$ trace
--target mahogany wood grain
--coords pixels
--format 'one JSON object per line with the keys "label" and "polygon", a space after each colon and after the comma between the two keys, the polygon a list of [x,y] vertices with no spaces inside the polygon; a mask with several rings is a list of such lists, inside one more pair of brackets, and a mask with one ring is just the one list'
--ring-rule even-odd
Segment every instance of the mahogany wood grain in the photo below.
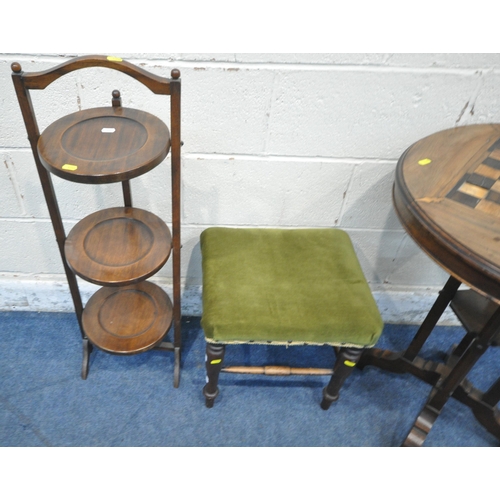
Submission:
{"label": "mahogany wood grain", "polygon": [[78,112],[65,116],[48,126],[38,140],[38,152],[42,163],[47,170],[56,175],[70,181],[93,184],[107,183],[127,180],[142,175],[161,163],[168,153],[170,146],[170,134],[166,125],[152,114],[133,109],[112,106],[103,108],[94,108]]}
{"label": "mahogany wood grain", "polygon": [[89,300],[83,312],[83,326],[90,341],[100,349],[115,354],[135,354],[149,350],[160,344],[170,327],[172,319],[172,304],[167,294],[158,286],[147,281],[133,285],[116,288],[104,287],[97,291]]}
{"label": "mahogany wood grain", "polygon": [[[394,205],[404,227],[420,247],[435,261],[450,274],[480,293],[485,294],[500,302],[500,204],[487,198],[496,199],[496,192],[500,193],[500,169],[488,165],[500,166],[500,124],[459,127],[434,134],[417,142],[407,150],[398,162],[396,179],[394,187]],[[492,187],[477,189],[477,202],[464,192],[481,182]],[[492,212],[491,207],[498,207],[498,213]]]}
{"label": "mahogany wood grain", "polygon": [[180,71],[174,68],[171,73],[172,79],[170,83],[171,95],[171,148],[172,222],[173,254],[172,262],[173,276],[174,313],[174,340],[176,369],[175,367],[174,385],[176,388],[179,384],[181,353],[181,346],[182,342],[181,333],[181,289],[180,285],[181,265],[181,215],[180,211],[181,181],[181,145],[183,144],[181,140],[181,90]]}
{"label": "mahogany wood grain", "polygon": [[67,237],[65,244],[65,253],[67,261],[77,275],[95,284],[116,286],[135,283],[148,278],[157,272],[167,262],[171,249],[171,236],[168,227],[159,217],[142,209],[127,207],[115,207],[90,214],[75,225]]}
{"label": "mahogany wood grain", "polygon": [[[500,397],[500,378],[484,393],[476,389],[466,378],[470,371],[490,346],[494,345],[500,331],[500,124],[486,124],[453,128],[433,134],[417,142],[405,151],[398,162],[393,192],[394,206],[403,226],[418,245],[436,262],[450,274],[449,279],[405,352],[395,353],[388,350],[368,349],[364,352],[358,366],[372,365],[397,373],[409,373],[432,385],[433,389],[404,442],[403,446],[422,446],[432,427],[449,398],[454,397],[471,408],[478,421],[491,433],[500,440],[500,414],[497,407]],[[453,346],[444,363],[417,357],[448,304],[454,310],[467,332],[457,346]],[[468,284],[470,290],[459,290],[461,283]]]}
{"label": "mahogany wood grain", "polygon": [[68,265],[65,258],[64,249],[66,234],[61,215],[52,179],[49,173],[43,166],[38,155],[37,144],[39,137],[39,129],[31,97],[29,91],[26,87],[25,82],[20,64],[14,62],[11,67],[13,71],[12,79],[31,148],[40,182],[51,220],[57,244],[64,268],[82,338],[85,336],[82,323],[83,304],[76,277]]}
{"label": "mahogany wood grain", "polygon": [[279,366],[270,365],[266,366],[230,366],[221,368],[221,372],[243,374],[249,374],[273,376],[310,375],[314,376],[333,375],[333,369],[323,368],[313,368],[315,367],[308,368],[285,366]]}
{"label": "mahogany wood grain", "polygon": [[[116,70],[126,74],[139,81],[156,94],[170,95],[170,80],[166,78],[155,75],[118,57],[99,55],[87,55],[85,56],[77,57],[47,70],[39,72],[35,72],[29,73],[24,76],[26,88],[42,90],[62,76],[79,69],[94,67],[104,67]],[[12,70],[18,73],[21,71],[21,66],[17,63],[13,63]]]}
{"label": "mahogany wood grain", "polygon": [[[89,357],[93,344],[113,354],[130,354],[157,347],[175,351],[174,387],[179,387],[181,358],[180,229],[180,159],[181,91],[180,70],[172,70],[170,79],[155,75],[118,57],[98,56],[77,57],[42,72],[24,72],[18,62],[11,64],[13,81],[68,281],[84,343],[83,379],[87,377]],[[121,72],[139,81],[155,94],[170,95],[172,138],[171,150],[172,206],[172,236],[164,224],[151,214],[141,217],[137,209],[132,209],[132,198],[129,180],[148,171],[161,163],[170,150],[170,134],[167,126],[153,115],[142,111],[123,108],[119,90],[112,91],[112,107],[80,111],[62,118],[48,127],[41,136],[30,94],[31,90],[43,90],[59,78],[74,71],[93,67],[102,67]],[[68,180],[93,184],[122,181],[125,209],[120,216],[96,220],[87,218],[66,237],[63,223],[50,173]],[[120,288],[115,286],[145,279],[159,269],[168,258],[171,250],[173,254],[174,305],[161,289],[143,281]],[[75,270],[86,280],[108,285],[96,293],[83,308]],[[174,343],[162,341],[174,319]],[[120,209],[108,209],[107,216]]]}

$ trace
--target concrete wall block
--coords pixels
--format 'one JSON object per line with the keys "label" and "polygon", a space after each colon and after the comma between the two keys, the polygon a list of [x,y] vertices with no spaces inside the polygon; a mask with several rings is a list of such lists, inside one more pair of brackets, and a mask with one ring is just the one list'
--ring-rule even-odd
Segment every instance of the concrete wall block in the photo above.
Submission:
{"label": "concrete wall block", "polygon": [[181,238],[182,243],[181,264],[181,274],[185,282],[186,286],[200,286],[202,282],[201,255],[200,244],[200,234],[207,228],[204,226],[195,226],[187,225],[182,227]]}
{"label": "concrete wall block", "polygon": [[182,121],[183,154],[195,152],[234,154],[260,154],[264,151],[269,117],[269,109],[273,88],[274,72],[263,69],[209,68],[199,65],[195,67],[182,70],[183,86]]}
{"label": "concrete wall block", "polygon": [[70,182],[52,175],[54,188],[58,201],[61,214],[63,219],[79,220],[96,211],[115,206],[123,206],[123,197],[121,183],[117,183],[97,185],[92,185]]}
{"label": "concrete wall block", "polygon": [[2,201],[0,215],[0,217],[19,217],[26,216],[27,213],[24,199],[25,195],[25,190],[20,178],[18,167],[12,157],[14,156],[4,151],[0,151],[0,197]]}
{"label": "concrete wall block", "polygon": [[[11,64],[15,61],[20,63],[24,71],[43,71],[63,61],[54,60],[48,61],[41,60],[33,61],[28,57],[17,57],[12,59],[0,59],[0,91],[2,106],[2,147],[29,147],[26,130],[21,113],[11,77],[12,73]],[[44,90],[31,90],[30,92],[40,131],[44,130],[50,123],[65,115],[78,110],[77,80],[75,73],[64,76]]]}
{"label": "concrete wall block", "polygon": [[[123,106],[142,110],[153,114],[161,119],[170,127],[170,96],[156,95],[141,83],[127,75],[117,71],[106,68],[85,68],[75,73],[78,79],[78,90],[80,101],[79,103],[82,109],[111,106],[112,93],[115,89],[120,91]],[[170,78],[170,73],[174,66],[170,63],[146,64],[131,60],[129,61],[158,76]]]}
{"label": "concrete wall block", "polygon": [[[1,208],[0,217],[21,217],[48,218],[49,214],[31,150],[22,149],[16,150],[0,151],[0,195],[4,201]],[[121,183],[91,185],[66,181],[52,174],[55,192],[63,219],[71,219],[78,220],[95,211],[115,206],[123,206],[123,197]],[[171,200],[170,191],[171,179],[170,156],[165,161],[154,169],[141,177],[131,180],[132,196],[134,206],[151,211],[166,221],[171,221]]]}
{"label": "concrete wall block", "polygon": [[[438,130],[472,123],[499,122],[500,102],[497,91],[500,75],[500,54],[215,54],[156,53],[152,54],[117,54],[157,75],[169,77],[171,69],[178,66],[182,74],[182,157],[182,276],[193,291],[201,285],[200,232],[211,225],[243,226],[322,227],[338,225],[349,231],[369,283],[386,287],[441,287],[448,275],[418,248],[401,227],[392,207],[391,191],[397,159],[410,144]],[[0,195],[3,201],[0,210],[0,272],[65,276],[11,78],[11,63],[18,60],[26,71],[42,71],[78,54],[4,54],[0,56]],[[111,105],[111,90],[119,88],[125,106],[145,109],[169,123],[169,97],[153,95],[149,90],[126,75],[99,67],[66,75],[44,91],[31,92],[41,131],[59,117],[83,108]],[[120,184],[91,186],[67,182],[53,176],[66,231],[89,212],[123,204]],[[132,182],[133,205],[154,212],[170,225],[171,215],[170,180],[170,157],[162,165]],[[13,288],[5,299],[21,308],[40,298]],[[171,261],[158,273],[158,280],[171,280]],[[37,304],[49,308],[55,304]]]}
{"label": "concrete wall block", "polygon": [[[111,55],[120,57],[134,64],[164,64],[162,63],[174,64],[177,62],[190,62],[197,63],[201,61],[213,63],[216,62],[235,62],[237,59],[237,54],[233,53],[186,53],[182,52],[168,53],[127,53],[122,53],[108,54]],[[74,54],[77,55],[85,55],[83,54]]]}
{"label": "concrete wall block", "polygon": [[12,72],[10,66],[13,61],[0,59],[0,108],[2,112],[0,118],[1,122],[1,147],[29,147],[29,144],[25,127],[14,88],[11,76]]}
{"label": "concrete wall block", "polygon": [[[396,159],[415,141],[439,130],[452,127],[459,123],[464,107],[478,91],[483,76],[477,73],[439,74],[403,72],[339,71],[280,71],[275,82],[275,92],[271,108],[267,153],[278,155],[372,158]],[[500,120],[500,107],[490,108],[488,113]],[[487,86],[482,91],[486,103],[489,95],[494,96]],[[476,109],[477,116],[482,116],[483,110]]]}
{"label": "concrete wall block", "polygon": [[[188,285],[194,285],[199,286],[201,283],[201,256],[199,246],[199,239],[201,232],[206,228],[203,226],[196,226],[184,225],[181,229],[181,243],[182,247],[181,254],[181,275],[182,279]],[[172,279],[172,255],[166,264],[154,277],[160,279]]]}
{"label": "concrete wall block", "polygon": [[354,166],[348,163],[325,163],[303,160],[292,161],[239,159],[198,159],[194,157],[185,160],[183,179],[183,221],[187,223],[213,225],[290,226],[333,226],[337,224]]}
{"label": "concrete wall block", "polygon": [[[169,125],[170,115],[169,96],[157,96],[143,85],[127,75],[105,68],[86,68],[61,77],[44,90],[34,90],[30,92],[41,133],[50,123],[63,116],[84,109],[111,105],[112,91],[116,89],[121,90],[123,105],[152,113],[164,120]],[[14,60],[0,60],[0,85],[2,109],[6,114],[5,129],[2,123],[2,144],[8,147],[29,147],[21,114],[11,78],[11,65]],[[70,59],[66,58],[45,60],[43,59],[33,62],[26,58],[16,58],[25,71],[42,71]],[[170,77],[171,65],[145,65],[144,68],[160,76]]]}
{"label": "concrete wall block", "polygon": [[81,109],[80,98],[78,92],[78,81],[76,72],[63,76],[43,90],[34,90],[30,91],[31,96],[40,131],[41,132],[53,122],[62,117],[75,112]]}
{"label": "concrete wall block", "polygon": [[413,286],[442,286],[447,280],[449,275],[425,253],[418,246],[406,233],[397,250],[397,253],[394,259],[394,265],[391,271],[386,278],[386,282],[390,284],[397,285],[407,284],[410,279]]}
{"label": "concrete wall block", "polygon": [[402,285],[440,287],[447,281],[448,274],[428,257],[411,239],[403,230],[399,231],[389,230],[382,231],[346,229],[351,238],[367,280],[374,285],[384,284],[397,286]]}
{"label": "concrete wall block", "polygon": [[500,54],[488,53],[430,53],[414,54],[397,53],[393,54],[388,54],[384,64],[391,66],[411,67],[437,69],[472,69],[476,70],[485,69],[500,69]]}
{"label": "concrete wall block", "polygon": [[404,231],[388,231],[360,229],[345,229],[350,237],[359,261],[367,280],[370,284],[377,285],[384,284],[388,275],[394,270],[394,260],[397,253],[397,249],[405,235]]}
{"label": "concrete wall block", "polygon": [[[264,147],[268,117],[267,113],[271,97],[273,73],[268,71],[233,68],[205,68],[201,65],[194,64],[187,67],[180,67],[183,80],[182,117],[184,152],[261,153]],[[32,96],[41,131],[58,118],[81,109],[111,105],[111,92],[115,89],[121,90],[123,106],[141,109],[157,116],[170,126],[169,96],[157,96],[141,84],[128,76],[106,68],[88,68],[63,76],[43,91],[33,91]],[[10,78],[10,61],[4,61],[5,73],[9,75],[0,88],[5,91],[8,115],[14,117],[6,131],[6,137],[11,139],[4,145],[14,147],[28,147],[25,131],[20,138],[20,132],[25,130]],[[170,72],[175,66],[169,61],[155,61],[141,66],[159,76],[170,77]],[[38,65],[26,65],[39,72],[60,62],[52,60],[48,63],[42,60]],[[131,60],[133,64],[139,61]]]}
{"label": "concrete wall block", "polygon": [[237,62],[237,54],[233,53],[124,53],[119,56],[125,58],[131,62],[142,59],[156,63],[157,61],[173,63],[180,62],[194,62],[192,63],[207,62],[213,63],[216,62]]}
{"label": "concrete wall block", "polygon": [[262,64],[266,63],[279,64],[310,65],[326,65],[330,66],[337,65],[379,65],[383,64],[385,60],[390,59],[390,54],[350,53],[252,53],[235,53],[235,60],[242,63],[258,63]]}
{"label": "concrete wall block", "polygon": [[[10,200],[14,194],[16,199],[15,204],[11,203],[2,206],[0,217],[28,217],[40,219],[48,219],[49,215],[33,156],[31,150],[21,149],[19,150],[10,150],[0,153],[4,164],[7,168],[2,169],[2,175],[9,180],[0,184],[0,195]],[[69,182],[52,175],[53,185],[63,219],[80,219],[92,212],[104,208],[123,204],[123,198],[121,192],[121,184],[109,184],[100,186]]]}
{"label": "concrete wall block", "polygon": [[[151,212],[159,217],[170,225],[172,218],[171,178],[171,159],[169,155],[162,163],[149,172],[141,176],[131,180],[132,201],[134,206]],[[181,162],[181,173],[183,171],[184,159]],[[123,204],[122,200],[119,204]]]}
{"label": "concrete wall block", "polygon": [[[54,187],[63,219],[71,219],[78,220],[95,211],[118,206],[123,206],[124,202],[121,182],[108,184],[92,185],[70,182],[60,178],[53,176]],[[150,211],[165,221],[171,221],[171,206],[170,185],[171,181],[170,170],[170,157],[151,171],[130,181],[133,206],[139,208]]]}
{"label": "concrete wall block", "polygon": [[[488,53],[482,54],[466,54],[450,53],[446,54],[430,53],[421,54],[401,53],[337,53],[333,54],[323,53],[318,54],[304,53],[237,53],[233,55],[236,62],[249,63],[269,63],[323,65],[337,65],[344,66],[355,65],[381,67],[402,67],[440,69],[446,68],[467,69],[474,69],[491,68],[500,69],[500,55]],[[217,55],[202,54],[198,56],[208,58],[212,56],[218,60],[229,60],[228,55],[224,53],[221,59],[217,59]]]}
{"label": "concrete wall block", "polygon": [[43,221],[15,219],[0,219],[0,247],[2,258],[0,262],[0,272],[38,273],[63,274],[64,271],[53,229],[50,221]]}
{"label": "concrete wall block", "polygon": [[[421,325],[435,301],[442,286],[435,288],[430,288],[406,287],[403,289],[385,286],[372,288],[373,295],[383,319],[385,323],[400,323]],[[438,324],[444,326],[460,326],[461,324],[451,308],[447,308],[439,319]]]}
{"label": "concrete wall block", "polygon": [[1,142],[2,146],[8,145],[12,146],[18,144],[25,146],[29,145],[18,103],[11,77],[12,72],[10,68],[11,61],[6,61],[0,58],[0,108],[2,112],[0,116],[1,124]]}
{"label": "concrete wall block", "polygon": [[[8,167],[2,170],[2,175],[7,181],[0,184],[0,195],[11,202],[1,206],[0,217],[28,217],[40,219],[48,219],[49,215],[33,156],[31,150],[25,149],[9,150],[0,153],[3,165]],[[95,186],[69,182],[52,175],[53,182],[62,217],[77,220],[94,211],[111,206],[123,204],[120,184]],[[15,196],[15,203],[12,202]]]}
{"label": "concrete wall block", "polygon": [[[3,258],[0,264],[0,273],[33,273],[42,275],[47,274],[64,274],[64,270],[60,256],[52,225],[49,221],[13,219],[0,219],[0,249]],[[182,265],[181,272],[183,279],[193,271],[196,281],[201,275],[201,266],[195,263],[200,261],[199,256],[191,257],[195,247],[199,246],[199,235],[204,228],[200,226],[183,226],[182,231],[182,248],[181,261]],[[171,256],[160,272],[156,275],[161,278],[172,277],[171,262]],[[68,235],[75,223],[71,221],[64,221],[65,230]],[[172,224],[168,223],[169,228]]]}
{"label": "concrete wall block", "polygon": [[500,96],[498,91],[500,84],[500,73],[492,71],[483,71],[481,74],[475,93],[470,98],[466,106],[464,105],[462,117],[459,124],[464,125],[476,123],[484,123],[499,122],[500,120],[498,109],[500,109]]}
{"label": "concrete wall block", "polygon": [[[314,65],[356,65],[380,67],[402,67],[440,69],[480,69],[491,68],[500,69],[500,55],[492,53],[352,53],[121,53],[112,55],[117,55],[132,62],[136,61],[165,62],[173,63],[178,62],[189,62],[261,64],[291,64]],[[82,54],[67,54],[67,58]]]}
{"label": "concrete wall block", "polygon": [[347,193],[342,216],[339,223],[340,227],[349,228],[394,229],[402,229],[392,204],[392,191],[396,162],[365,162],[355,167],[351,184]]}

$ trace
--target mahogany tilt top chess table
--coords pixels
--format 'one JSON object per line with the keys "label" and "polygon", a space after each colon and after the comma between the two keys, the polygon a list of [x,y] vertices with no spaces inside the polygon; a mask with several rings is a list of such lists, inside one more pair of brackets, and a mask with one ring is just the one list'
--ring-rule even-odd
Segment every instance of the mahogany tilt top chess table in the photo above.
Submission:
{"label": "mahogany tilt top chess table", "polygon": [[[496,345],[500,330],[500,123],[459,127],[439,132],[418,141],[404,152],[397,164],[393,195],[395,209],[403,226],[416,243],[451,276],[407,349],[398,353],[374,348],[366,351],[357,366],[372,365],[395,372],[408,372],[434,386],[427,401],[403,444],[405,446],[421,446],[448,399],[454,397],[471,408],[478,421],[491,433],[500,439],[500,420],[497,405],[500,400],[500,378],[484,393],[477,389],[465,378],[489,346]],[[449,304],[466,330],[466,334],[458,345],[452,347],[445,362],[432,362],[417,356],[440,317]],[[458,289],[463,282],[469,289]]]}

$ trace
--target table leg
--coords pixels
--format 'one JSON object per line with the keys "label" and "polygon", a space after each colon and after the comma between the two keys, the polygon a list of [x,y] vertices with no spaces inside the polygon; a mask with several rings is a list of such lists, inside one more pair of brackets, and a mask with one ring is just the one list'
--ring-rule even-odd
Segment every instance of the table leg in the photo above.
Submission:
{"label": "table leg", "polygon": [[370,365],[396,373],[409,373],[433,386],[432,392],[402,446],[422,446],[434,423],[448,399],[453,397],[471,408],[478,421],[492,434],[500,440],[500,413],[497,406],[500,400],[500,377],[485,394],[471,385],[466,376],[488,347],[495,344],[497,338],[500,338],[500,308],[491,315],[490,319],[480,331],[469,331],[453,349],[446,363],[425,360],[418,355],[437,323],[439,319],[454,297],[461,284],[457,279],[450,277],[409,345],[405,351],[397,352],[375,348],[365,349],[357,366],[361,368]]}
{"label": "table leg", "polygon": [[498,378],[494,384],[490,388],[482,397],[482,402],[492,407],[496,406],[500,400],[500,378]]}
{"label": "table leg", "polygon": [[453,397],[471,408],[474,415],[480,424],[500,441],[500,413],[497,406],[500,400],[500,379],[499,377],[485,394],[465,381],[453,392]]}
{"label": "table leg", "polygon": [[368,365],[376,366],[382,369],[397,373],[411,373],[427,383],[434,384],[439,380],[440,374],[437,367],[437,363],[427,361],[417,357],[419,352],[433,330],[441,316],[450,303],[461,284],[456,278],[450,277],[421,325],[407,349],[402,352],[394,352],[377,348],[365,349],[357,366],[361,369]]}
{"label": "table leg", "polygon": [[452,300],[461,284],[461,282],[451,276],[443,288],[439,293],[438,297],[423,322],[414,338],[403,355],[404,359],[410,362],[414,360],[436,325],[438,321]]}
{"label": "table leg", "polygon": [[[456,362],[447,375],[440,379],[434,387],[424,407],[415,422],[402,446],[421,446],[425,440],[439,414],[450,397],[454,396],[455,391],[460,387],[466,376],[479,359],[491,344],[493,338],[500,329],[500,306],[487,323],[481,332],[470,341],[468,346],[462,346],[464,352]],[[492,387],[480,400],[497,403],[500,396],[500,384],[498,380]],[[495,435],[499,432],[497,427]]]}

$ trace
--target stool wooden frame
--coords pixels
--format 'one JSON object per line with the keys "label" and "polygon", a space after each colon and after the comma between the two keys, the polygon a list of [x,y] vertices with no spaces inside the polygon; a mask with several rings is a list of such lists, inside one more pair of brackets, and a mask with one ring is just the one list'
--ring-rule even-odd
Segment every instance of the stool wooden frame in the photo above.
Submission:
{"label": "stool wooden frame", "polygon": [[327,385],[323,389],[320,407],[324,410],[328,410],[333,402],[338,400],[342,386],[352,372],[363,352],[363,348],[333,346],[336,354],[336,359],[333,369],[325,368],[278,366],[223,366],[226,344],[206,343],[206,359],[205,364],[207,376],[207,381],[203,389],[203,394],[205,398],[205,404],[207,408],[213,408],[215,400],[219,394],[218,382],[220,373],[224,372],[236,374],[279,376],[299,375],[304,376],[321,376],[330,375],[331,377]]}
{"label": "stool wooden frame", "polygon": [[[364,349],[375,345],[383,329],[383,321],[363,272],[348,234],[339,228],[308,228],[296,229],[274,228],[235,228],[213,227],[205,230],[200,236],[203,278],[203,316],[201,322],[206,342],[206,384],[203,389],[206,407],[211,408],[219,393],[218,384],[220,373],[279,376],[298,375],[330,375],[330,382],[324,387],[321,408],[327,410],[339,397],[339,393],[346,379],[352,372]],[[334,367],[262,366],[227,366],[224,361],[226,346],[241,345],[271,345],[297,349],[307,345],[328,346],[337,352]]]}
{"label": "stool wooden frame", "polygon": [[[82,379],[87,379],[90,354],[94,346],[113,354],[135,354],[154,348],[174,352],[174,386],[179,387],[181,350],[180,257],[180,111],[181,85],[179,69],[172,70],[170,79],[157,76],[120,58],[98,55],[78,57],[42,72],[23,72],[20,63],[12,63],[14,85],[70,290],[83,341]],[[122,107],[120,92],[114,89],[110,107],[84,110],[65,116],[50,125],[40,134],[30,94],[30,90],[43,90],[59,78],[76,70],[91,67],[104,67],[127,74],[144,85],[155,94],[170,96],[170,129],[154,115],[141,111]],[[122,182],[124,205],[99,211],[84,218],[66,235],[50,173],[76,183],[97,184]],[[155,215],[132,206],[130,179],[146,173],[161,163],[170,151],[171,158],[172,231]],[[158,286],[145,280],[156,273],[167,261],[172,253],[173,305],[167,294]],[[103,286],[83,305],[76,275],[90,282]],[[173,342],[164,340],[173,325]]]}

